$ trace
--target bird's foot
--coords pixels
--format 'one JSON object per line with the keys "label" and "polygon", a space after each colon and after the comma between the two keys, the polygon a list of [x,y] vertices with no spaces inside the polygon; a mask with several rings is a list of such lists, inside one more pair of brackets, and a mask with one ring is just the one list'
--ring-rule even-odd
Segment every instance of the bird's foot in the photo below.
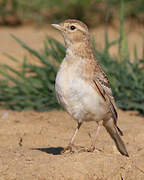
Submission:
{"label": "bird's foot", "polygon": [[79,151],[79,149],[83,148],[80,146],[78,146],[71,144],[69,145],[62,150],[61,153],[61,154],[70,153],[74,153],[76,151],[74,150]]}
{"label": "bird's foot", "polygon": [[93,146],[89,147],[85,147],[81,148],[79,152],[94,152],[95,151],[95,147]]}
{"label": "bird's foot", "polygon": [[102,151],[100,149],[96,149],[96,147],[95,146],[85,147],[73,145],[68,145],[68,146],[64,148],[61,152],[61,154],[71,153],[78,152],[78,153],[85,152],[89,152],[100,151],[98,152]]}
{"label": "bird's foot", "polygon": [[73,153],[73,149],[72,146],[68,145],[68,146],[64,148],[61,152],[61,154],[68,153]]}
{"label": "bird's foot", "polygon": [[97,148],[96,147],[92,145],[93,146],[87,147],[85,147],[81,148],[79,152],[102,152],[102,150]]}

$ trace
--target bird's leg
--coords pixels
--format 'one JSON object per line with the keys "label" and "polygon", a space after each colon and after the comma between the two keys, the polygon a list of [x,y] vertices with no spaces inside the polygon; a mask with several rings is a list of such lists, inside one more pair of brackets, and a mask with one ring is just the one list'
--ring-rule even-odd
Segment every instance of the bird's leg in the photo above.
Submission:
{"label": "bird's leg", "polygon": [[96,146],[96,140],[100,130],[100,126],[101,127],[99,123],[98,124],[98,125],[95,136],[94,136],[90,150],[91,151],[93,152],[95,150]]}
{"label": "bird's leg", "polygon": [[71,153],[72,151],[72,147],[76,147],[74,145],[74,141],[77,134],[82,124],[82,122],[78,122],[77,128],[76,128],[74,133],[69,144],[65,149],[64,147],[64,151],[63,149],[61,153],[63,153],[69,150]]}
{"label": "bird's leg", "polygon": [[[98,124],[98,125],[95,136],[94,137],[92,140],[92,144],[90,148],[87,148],[87,147],[80,150],[80,152],[84,152],[82,151],[87,152],[93,152],[96,148],[96,140],[100,130],[100,126],[101,127],[99,123]],[[91,135],[90,136],[91,138]]]}

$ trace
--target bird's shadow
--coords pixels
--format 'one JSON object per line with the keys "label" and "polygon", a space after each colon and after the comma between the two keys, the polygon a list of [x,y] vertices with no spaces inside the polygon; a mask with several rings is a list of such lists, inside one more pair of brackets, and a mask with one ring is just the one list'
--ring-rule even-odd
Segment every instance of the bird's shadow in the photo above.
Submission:
{"label": "bird's shadow", "polygon": [[64,150],[64,148],[62,147],[50,147],[48,148],[32,148],[32,150],[37,150],[50,154],[56,155],[60,155],[62,150]]}

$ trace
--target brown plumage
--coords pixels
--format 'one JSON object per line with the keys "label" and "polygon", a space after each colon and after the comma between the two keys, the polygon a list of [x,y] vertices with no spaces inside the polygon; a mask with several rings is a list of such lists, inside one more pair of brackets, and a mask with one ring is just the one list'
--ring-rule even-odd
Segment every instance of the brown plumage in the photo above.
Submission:
{"label": "brown plumage", "polygon": [[[64,108],[78,123],[78,125],[69,145],[66,149],[72,150],[73,145],[75,137],[83,121],[95,121],[99,124],[100,121],[103,120],[103,124],[107,131],[110,135],[114,141],[119,151],[122,155],[128,156],[128,154],[124,144],[120,136],[123,135],[121,130],[117,127],[117,119],[118,117],[115,103],[109,83],[107,77],[103,71],[98,64],[92,46],[87,26],[83,22],[76,20],[70,19],[58,24],[53,24],[54,27],[60,30],[64,38],[66,46],[66,56],[63,61],[58,72],[56,79],[56,84],[55,86],[56,90],[56,94],[59,102]],[[95,136],[92,146],[88,151],[93,151],[95,148]],[[97,131],[96,137],[98,133]]]}

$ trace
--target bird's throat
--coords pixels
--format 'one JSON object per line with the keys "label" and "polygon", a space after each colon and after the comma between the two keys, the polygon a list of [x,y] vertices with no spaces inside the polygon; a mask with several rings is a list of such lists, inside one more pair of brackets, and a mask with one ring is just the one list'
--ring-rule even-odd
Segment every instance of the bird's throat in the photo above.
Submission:
{"label": "bird's throat", "polygon": [[66,54],[69,56],[77,56],[77,57],[89,59],[94,58],[94,52],[91,44],[89,43],[85,43],[87,42],[83,43],[79,42],[80,43],[75,43],[70,45],[70,46],[67,47]]}

